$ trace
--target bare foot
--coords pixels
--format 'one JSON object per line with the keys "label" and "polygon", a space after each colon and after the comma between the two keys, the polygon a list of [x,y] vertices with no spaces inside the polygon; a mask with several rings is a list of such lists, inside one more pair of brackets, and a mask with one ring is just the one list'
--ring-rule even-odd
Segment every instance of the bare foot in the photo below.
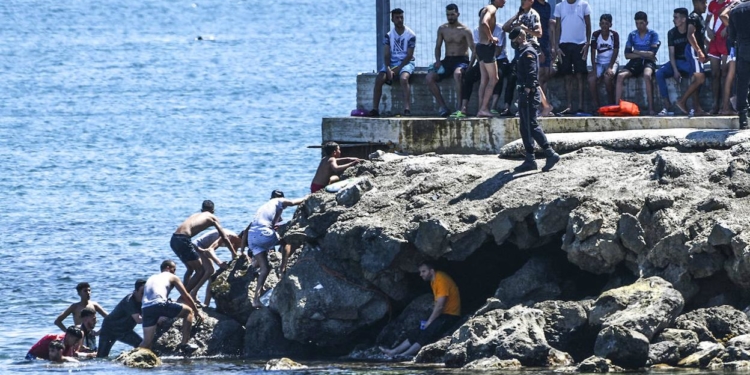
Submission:
{"label": "bare foot", "polygon": [[394,356],[393,355],[392,351],[382,346],[378,346],[379,350],[384,354],[390,357]]}
{"label": "bare foot", "polygon": [[541,112],[540,113],[540,117],[551,117],[553,109],[553,106],[549,105],[549,106],[543,108]]}
{"label": "bare foot", "polygon": [[708,116],[709,114],[701,109],[702,110],[695,110],[694,112],[694,116]]}
{"label": "bare foot", "polygon": [[686,108],[685,103],[679,101],[674,104],[678,107],[678,109],[681,111],[685,114],[689,114],[689,112]]}
{"label": "bare foot", "polygon": [[724,116],[730,116],[737,115],[737,112],[734,111],[730,109],[722,109],[719,113],[719,115]]}
{"label": "bare foot", "polygon": [[477,117],[484,117],[488,118],[490,117],[494,117],[494,116],[491,112],[485,111],[480,111],[477,113]]}

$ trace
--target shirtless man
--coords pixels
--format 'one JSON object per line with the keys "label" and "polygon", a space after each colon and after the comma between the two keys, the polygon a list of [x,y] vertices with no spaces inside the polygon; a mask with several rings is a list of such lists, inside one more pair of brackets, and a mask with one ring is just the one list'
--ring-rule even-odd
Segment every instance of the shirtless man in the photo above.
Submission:
{"label": "shirtless man", "polygon": [[496,15],[497,9],[505,6],[505,0],[491,0],[490,4],[481,9],[479,13],[480,23],[479,39],[476,46],[476,52],[480,65],[481,80],[479,90],[479,100],[480,106],[477,117],[494,117],[489,108],[489,104],[495,85],[499,79],[498,76],[495,55],[495,45],[498,44],[498,39],[493,36],[493,30],[496,25]]}
{"label": "shirtless man", "polygon": [[[435,63],[426,76],[428,87],[438,103],[440,116],[447,117],[450,112],[441,94],[440,89],[437,84],[440,80],[452,76],[455,82],[457,98],[460,102],[463,76],[470,63],[468,54],[469,48],[474,55],[474,43],[471,30],[467,26],[457,21],[460,14],[456,4],[448,4],[446,8],[446,17],[448,22],[439,27],[437,33],[437,39],[434,53]],[[443,41],[445,45],[445,59],[440,60]]]}
{"label": "shirtless man", "polygon": [[214,214],[214,203],[209,200],[205,200],[202,205],[201,212],[192,215],[185,220],[176,230],[172,236],[170,242],[170,246],[174,252],[185,265],[187,269],[183,279],[183,284],[190,293],[204,276],[204,270],[199,253],[204,250],[196,248],[191,241],[192,237],[210,227],[215,227],[221,238],[234,255],[235,252],[230,240],[220,225],[219,220]]}
{"label": "shirtless man", "polygon": [[315,193],[328,185],[339,181],[339,174],[343,173],[348,168],[361,162],[363,159],[353,158],[342,158],[340,147],[336,142],[326,142],[322,148],[324,156],[321,160],[311,184],[311,193]]}
{"label": "shirtless man", "polygon": [[80,326],[82,322],[81,312],[86,308],[92,309],[97,312],[103,317],[106,317],[108,314],[98,303],[90,300],[91,296],[91,288],[89,283],[85,282],[81,282],[75,287],[80,298],[80,301],[72,304],[54,320],[55,325],[65,332],[67,329],[63,322],[70,314],[73,314],[74,325]]}

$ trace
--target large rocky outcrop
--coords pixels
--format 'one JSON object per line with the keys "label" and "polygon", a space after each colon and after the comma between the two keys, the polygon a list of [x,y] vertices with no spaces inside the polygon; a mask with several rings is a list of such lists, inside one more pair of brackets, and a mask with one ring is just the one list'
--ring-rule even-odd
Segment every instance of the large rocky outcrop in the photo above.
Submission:
{"label": "large rocky outcrop", "polygon": [[692,331],[696,333],[700,341],[719,342],[725,342],[734,337],[750,333],[750,319],[742,312],[730,306],[719,306],[710,308],[698,309],[682,315],[675,322],[676,328]]}
{"label": "large rocky outcrop", "polygon": [[[243,346],[243,340],[245,332],[244,327],[233,319],[210,309],[202,313],[203,321],[199,324],[195,321],[192,328],[189,343],[195,344],[200,348],[191,355],[198,356],[213,356],[218,355],[237,356],[241,354]],[[172,319],[158,326],[153,345],[153,349],[161,355],[182,355],[176,348],[181,343],[182,335],[182,319]]]}

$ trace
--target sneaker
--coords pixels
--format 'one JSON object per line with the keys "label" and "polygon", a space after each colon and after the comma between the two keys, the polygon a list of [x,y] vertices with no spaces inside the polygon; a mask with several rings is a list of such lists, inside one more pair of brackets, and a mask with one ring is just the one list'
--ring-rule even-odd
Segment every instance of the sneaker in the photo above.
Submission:
{"label": "sneaker", "polygon": [[691,118],[695,116],[695,110],[693,109],[691,109],[688,114],[688,118]]}
{"label": "sneaker", "polygon": [[545,150],[546,160],[544,167],[542,167],[542,172],[547,172],[551,170],[554,166],[560,160],[560,156],[550,148],[550,149]]}
{"label": "sneaker", "polygon": [[514,168],[514,172],[518,173],[530,171],[539,169],[538,168],[537,164],[534,159],[526,159],[522,164]]}
{"label": "sneaker", "polygon": [[440,108],[439,112],[439,116],[442,117],[447,117],[451,114],[450,113],[448,109],[449,108],[442,107],[444,108]]}
{"label": "sneaker", "polygon": [[379,117],[380,115],[378,110],[377,109],[373,109],[369,111],[366,116],[369,117]]}
{"label": "sneaker", "polygon": [[667,116],[668,114],[668,112],[666,108],[664,108],[656,115],[659,116]]}
{"label": "sneaker", "polygon": [[739,126],[740,130],[746,130],[749,128],[748,123],[747,111],[740,111],[739,114]]}
{"label": "sneaker", "polygon": [[186,344],[182,344],[178,345],[176,349],[184,354],[191,354],[200,348],[195,344],[188,343]]}
{"label": "sneaker", "polygon": [[467,115],[461,111],[459,110],[450,115],[451,118],[463,118],[467,117]]}

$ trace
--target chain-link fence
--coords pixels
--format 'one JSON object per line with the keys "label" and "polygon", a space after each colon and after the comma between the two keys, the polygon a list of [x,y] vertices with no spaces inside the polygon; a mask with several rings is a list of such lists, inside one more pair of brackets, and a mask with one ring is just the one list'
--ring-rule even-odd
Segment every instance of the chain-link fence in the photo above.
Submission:
{"label": "chain-link fence", "polygon": [[[459,8],[460,14],[459,21],[473,29],[478,26],[478,11],[489,2],[482,0],[445,0],[441,1],[425,0],[377,0],[382,11],[381,28],[386,32],[391,29],[390,14],[384,9],[402,8],[405,12],[405,25],[411,28],[417,35],[417,43],[415,51],[416,63],[417,67],[425,67],[433,62],[437,28],[446,21],[445,14],[445,6],[454,2]],[[660,64],[668,61],[667,32],[673,27],[672,18],[674,8],[684,7],[692,11],[692,0],[588,0],[592,10],[591,18],[592,32],[599,29],[599,17],[607,12],[613,16],[613,29],[619,33],[621,41],[619,59],[621,64],[626,62],[623,53],[625,42],[628,34],[635,29],[634,16],[637,11],[643,11],[648,14],[649,28],[657,31],[662,42],[657,58]],[[517,13],[521,0],[507,0],[506,5],[498,11],[497,22],[502,24]],[[378,49],[379,53],[378,64],[379,69],[383,49]],[[559,0],[547,0],[554,7]],[[378,37],[379,43],[383,38]]]}

